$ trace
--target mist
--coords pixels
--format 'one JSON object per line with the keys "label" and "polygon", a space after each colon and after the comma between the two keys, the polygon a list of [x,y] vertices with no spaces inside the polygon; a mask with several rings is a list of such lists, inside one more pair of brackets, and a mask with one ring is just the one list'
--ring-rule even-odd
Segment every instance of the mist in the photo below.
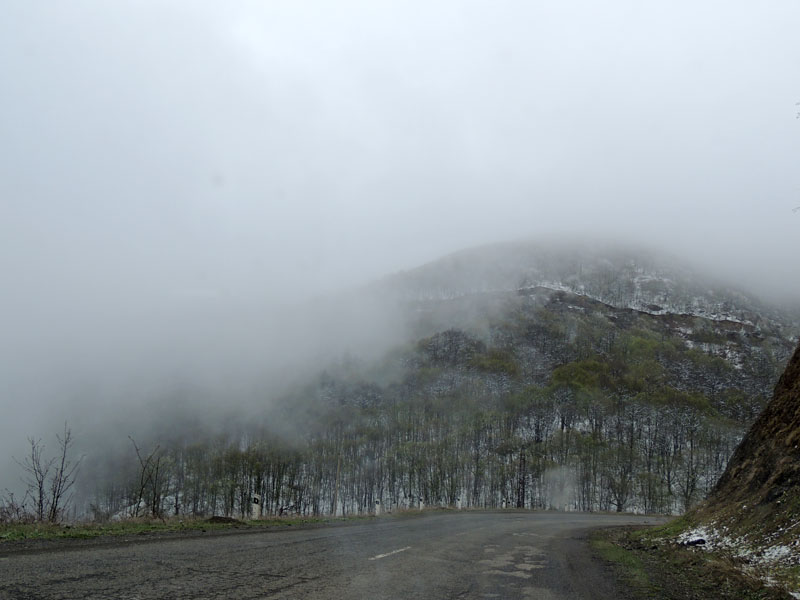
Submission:
{"label": "mist", "polygon": [[786,0],[762,5],[711,1],[645,5],[634,1],[600,5],[589,2],[283,2],[38,2],[11,0],[0,25],[0,139],[0,404],[0,489],[13,483],[11,455],[24,454],[26,435],[48,438],[69,418],[77,437],[95,430],[122,428],[129,418],[178,395],[193,409],[263,405],[296,379],[344,352],[371,354],[403,337],[392,311],[347,292],[387,274],[416,266],[465,247],[520,238],[593,236],[663,248],[763,296],[796,306],[800,303],[796,261],[800,228],[800,124],[797,120],[800,4]]}

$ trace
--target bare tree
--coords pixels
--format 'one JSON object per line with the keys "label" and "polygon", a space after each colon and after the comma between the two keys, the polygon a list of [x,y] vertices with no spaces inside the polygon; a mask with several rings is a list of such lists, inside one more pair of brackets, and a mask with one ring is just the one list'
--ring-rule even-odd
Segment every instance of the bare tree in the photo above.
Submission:
{"label": "bare tree", "polygon": [[59,455],[50,463],[56,467],[51,477],[49,487],[49,500],[48,521],[54,523],[58,521],[61,513],[69,503],[70,497],[69,492],[75,482],[75,477],[83,457],[74,460],[69,457],[69,453],[74,441],[71,431],[65,421],[63,437],[59,435],[56,436],[59,444]]}
{"label": "bare tree", "polygon": [[142,499],[149,506],[153,517],[161,518],[161,482],[159,477],[160,473],[162,454],[158,445],[146,457],[133,438],[129,436],[134,448],[139,464],[139,474],[136,491],[136,498],[132,516],[138,517]]}
{"label": "bare tree", "polygon": [[49,499],[47,491],[47,481],[49,472],[55,461],[55,457],[48,460],[43,457],[44,446],[40,440],[29,437],[30,453],[21,461],[14,459],[17,464],[21,466],[27,475],[23,480],[27,487],[26,494],[33,499],[35,507],[34,513],[36,521],[44,521],[49,508]]}
{"label": "bare tree", "polygon": [[52,523],[57,522],[70,500],[69,492],[73,485],[82,457],[75,461],[69,456],[74,440],[71,431],[65,421],[63,437],[57,434],[59,449],[58,455],[49,459],[44,456],[45,447],[40,439],[28,438],[30,446],[29,454],[21,461],[14,459],[23,469],[27,475],[22,481],[27,485],[26,496],[31,498],[34,503],[34,516],[36,521],[42,522],[46,520]]}

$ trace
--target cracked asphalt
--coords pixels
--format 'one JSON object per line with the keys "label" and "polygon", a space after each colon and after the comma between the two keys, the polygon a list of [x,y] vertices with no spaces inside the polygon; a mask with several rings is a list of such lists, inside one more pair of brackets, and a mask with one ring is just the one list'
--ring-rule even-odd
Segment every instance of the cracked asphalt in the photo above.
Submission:
{"label": "cracked asphalt", "polygon": [[587,531],[596,527],[657,523],[659,519],[622,515],[512,511],[482,512],[436,512],[410,517],[393,517],[320,528],[260,531],[166,539],[105,541],[95,544],[60,544],[40,550],[0,551],[0,599],[85,599],[272,599],[387,598],[420,599],[443,598],[528,598],[541,600],[614,599],[626,596],[609,569],[592,557],[585,540]]}

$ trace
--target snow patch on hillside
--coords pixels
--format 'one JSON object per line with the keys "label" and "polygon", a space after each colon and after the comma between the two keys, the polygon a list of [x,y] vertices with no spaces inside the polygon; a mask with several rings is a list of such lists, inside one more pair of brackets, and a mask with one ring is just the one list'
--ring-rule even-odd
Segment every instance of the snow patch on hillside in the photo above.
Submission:
{"label": "snow patch on hillside", "polygon": [[679,314],[703,318],[708,320],[720,322],[730,322],[752,327],[757,327],[753,321],[744,317],[744,311],[735,311],[725,307],[723,303],[710,303],[707,299],[696,296],[687,302],[675,303],[669,301],[669,294],[653,294],[641,289],[641,281],[657,281],[665,285],[672,284],[671,280],[640,276],[633,281],[634,289],[612,297],[605,294],[594,294],[586,291],[585,285],[569,285],[560,281],[544,280],[518,288],[518,292],[530,291],[541,288],[568,293],[583,297],[619,308],[626,308],[657,316],[671,314]]}

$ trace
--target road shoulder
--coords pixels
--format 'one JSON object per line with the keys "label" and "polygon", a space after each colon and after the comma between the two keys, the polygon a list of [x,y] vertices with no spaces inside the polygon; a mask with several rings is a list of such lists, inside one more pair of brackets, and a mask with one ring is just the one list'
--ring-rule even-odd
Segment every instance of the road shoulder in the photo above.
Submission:
{"label": "road shoulder", "polygon": [[595,555],[613,568],[619,581],[624,585],[627,596],[633,599],[695,600],[710,598],[721,600],[793,600],[790,595],[778,589],[766,587],[759,580],[745,575],[733,565],[728,557],[671,543],[660,543],[654,535],[654,530],[627,526],[595,530],[589,536],[591,550]]}

